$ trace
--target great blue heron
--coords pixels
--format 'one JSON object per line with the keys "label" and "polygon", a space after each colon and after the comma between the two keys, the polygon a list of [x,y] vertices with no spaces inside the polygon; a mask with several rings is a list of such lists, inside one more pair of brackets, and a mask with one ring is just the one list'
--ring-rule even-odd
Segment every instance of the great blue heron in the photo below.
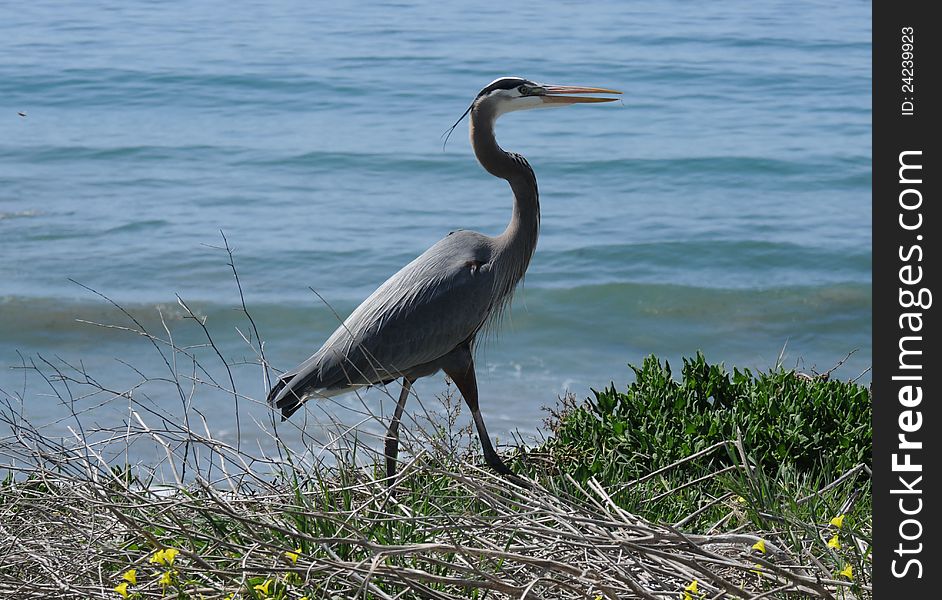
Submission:
{"label": "great blue heron", "polygon": [[494,123],[499,116],[510,111],[567,106],[575,103],[608,102],[616,98],[566,95],[594,93],[617,94],[621,92],[600,88],[546,85],[515,77],[502,77],[483,88],[453,128],[470,112],[470,141],[478,161],[493,176],[507,180],[514,194],[513,214],[503,234],[493,237],[470,231],[453,231],[387,280],[346,319],[315,354],[295,368],[284,373],[268,395],[269,402],[282,412],[282,420],[289,418],[310,397],[330,397],[359,387],[389,383],[402,377],[402,389],[385,440],[386,471],[389,478],[396,473],[399,423],[414,380],[442,370],[452,379],[471,411],[487,464],[502,475],[512,474],[491,445],[479,407],[473,353],[476,335],[507,307],[517,283],[524,276],[537,242],[540,218],[537,182],[533,171],[523,156],[501,150],[494,137]]}

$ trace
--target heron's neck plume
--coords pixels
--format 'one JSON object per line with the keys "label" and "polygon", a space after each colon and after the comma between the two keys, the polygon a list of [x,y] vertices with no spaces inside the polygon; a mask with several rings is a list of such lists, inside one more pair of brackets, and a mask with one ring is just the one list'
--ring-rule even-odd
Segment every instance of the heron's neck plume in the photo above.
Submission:
{"label": "heron's neck plume", "polygon": [[507,264],[514,266],[508,272],[508,294],[524,274],[537,243],[540,219],[538,191],[535,174],[522,155],[505,152],[497,143],[494,133],[494,125],[497,115],[493,107],[481,102],[471,110],[470,131],[471,145],[480,164],[492,175],[507,180],[514,194],[514,201],[512,217],[505,231],[496,238],[498,252],[507,257]]}

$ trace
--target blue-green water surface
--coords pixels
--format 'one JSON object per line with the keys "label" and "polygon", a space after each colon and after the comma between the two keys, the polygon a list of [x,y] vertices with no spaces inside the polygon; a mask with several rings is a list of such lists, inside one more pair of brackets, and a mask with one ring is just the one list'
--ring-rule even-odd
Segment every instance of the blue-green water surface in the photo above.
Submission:
{"label": "blue-green water surface", "polygon": [[[311,353],[336,326],[336,318],[311,287],[344,316],[387,277],[450,231],[461,228],[497,235],[510,219],[511,191],[474,162],[463,124],[443,150],[441,137],[483,85],[504,74],[550,83],[597,85],[624,90],[622,103],[510,114],[497,123],[500,144],[527,156],[540,182],[543,232],[529,272],[499,335],[488,339],[477,355],[482,407],[492,432],[533,431],[558,395],[631,380],[626,364],[652,353],[673,361],[702,349],[710,360],[765,370],[783,351],[786,364],[825,370],[856,349],[834,376],[856,377],[871,361],[871,151],[870,6],[860,2],[667,2],[471,3],[403,2],[376,4],[271,0],[261,3],[195,2],[30,2],[5,12],[0,27],[0,390],[6,397],[24,395],[27,414],[42,422],[66,411],[42,378],[16,367],[45,359],[81,365],[107,386],[131,385],[138,375],[166,376],[167,367],[142,337],[85,323],[129,324],[118,310],[71,279],[111,297],[161,336],[166,325],[182,344],[201,344],[201,333],[176,302],[177,293],[201,316],[227,358],[236,362],[256,359],[237,331],[249,332],[219,231],[233,246],[241,283],[273,366],[288,369]],[[193,400],[220,431],[232,433],[232,396],[208,389]],[[239,367],[235,375],[243,393],[258,399],[267,391],[257,369]],[[426,398],[446,389],[439,375],[419,385]],[[265,407],[253,404],[246,414],[263,417]],[[179,405],[179,397],[152,399]]]}

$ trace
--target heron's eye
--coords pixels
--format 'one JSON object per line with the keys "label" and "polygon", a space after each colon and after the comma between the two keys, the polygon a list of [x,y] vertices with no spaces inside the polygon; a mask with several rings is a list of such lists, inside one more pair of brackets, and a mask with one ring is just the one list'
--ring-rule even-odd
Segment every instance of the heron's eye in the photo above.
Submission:
{"label": "heron's eye", "polygon": [[517,90],[521,93],[520,94],[525,96],[529,94],[530,93],[530,89],[528,86],[524,85],[520,85]]}

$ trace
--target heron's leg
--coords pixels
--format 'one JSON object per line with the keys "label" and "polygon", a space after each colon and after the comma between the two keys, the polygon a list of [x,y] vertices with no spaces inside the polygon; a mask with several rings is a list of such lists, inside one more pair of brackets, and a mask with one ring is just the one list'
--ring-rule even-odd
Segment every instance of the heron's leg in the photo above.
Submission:
{"label": "heron's leg", "polygon": [[398,452],[399,440],[398,433],[400,421],[407,400],[411,389],[412,381],[408,377],[404,377],[400,396],[391,422],[388,428],[385,441],[386,472],[387,478],[391,478],[395,475]]}
{"label": "heron's leg", "polygon": [[474,366],[469,349],[462,353],[460,364],[450,365],[442,370],[452,379],[469,407],[479,436],[486,463],[501,475],[513,475],[513,473],[504,463],[494,449],[490,441],[478,404],[478,391]]}

